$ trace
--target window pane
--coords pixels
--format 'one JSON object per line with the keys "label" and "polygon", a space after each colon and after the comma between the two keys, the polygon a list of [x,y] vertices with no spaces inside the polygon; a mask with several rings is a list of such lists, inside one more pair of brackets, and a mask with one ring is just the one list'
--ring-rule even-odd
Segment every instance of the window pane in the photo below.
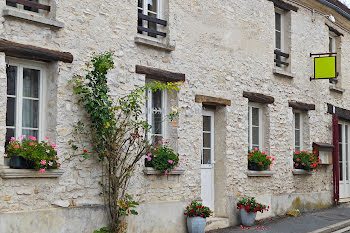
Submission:
{"label": "window pane", "polygon": [[252,130],[252,140],[253,138],[252,144],[257,145],[261,144],[259,142],[259,127],[254,127],[253,125]]}
{"label": "window pane", "polygon": [[[26,10],[34,12],[38,12],[38,9],[33,7],[24,6],[24,10]],[[34,2],[38,3],[38,0],[29,0],[30,2]]]}
{"label": "window pane", "polygon": [[[156,30],[157,32],[157,24],[153,22],[148,21],[148,26],[146,26],[150,29]],[[155,37],[157,37],[157,35],[153,33],[150,33],[149,31],[148,36]],[[152,13],[148,13],[148,15],[156,18],[157,16],[157,15]]]}
{"label": "window pane", "polygon": [[301,143],[300,130],[295,130],[295,145],[296,147],[300,147]]}
{"label": "window pane", "polygon": [[7,72],[7,94],[10,95],[16,95],[16,83],[17,71],[17,67],[15,66],[8,66],[6,70]]}
{"label": "window pane", "polygon": [[23,96],[26,97],[38,98],[39,96],[39,90],[40,76],[40,72],[41,71],[32,69],[24,68],[23,71]]}
{"label": "window pane", "polygon": [[150,11],[157,12],[157,0],[147,0],[148,2],[148,10]]}
{"label": "window pane", "polygon": [[281,50],[281,32],[276,31],[275,34],[276,46],[275,44],[276,48],[277,49]]}
{"label": "window pane", "polygon": [[143,0],[138,0],[138,7],[143,8]]}
{"label": "window pane", "polygon": [[[138,19],[138,26],[144,27],[143,26],[143,20],[139,18]],[[143,13],[142,10],[141,11],[139,8],[138,13]],[[141,33],[143,32],[138,30],[138,33],[143,34]]]}
{"label": "window pane", "polygon": [[333,38],[331,37],[329,37],[329,52],[332,53],[333,51]]}
{"label": "window pane", "polygon": [[162,106],[162,93],[159,89],[158,91],[152,93],[152,99],[153,109],[156,110],[161,110]]}
{"label": "window pane", "polygon": [[161,112],[153,112],[152,127],[152,133],[155,134],[162,134],[162,116]]}
{"label": "window pane", "polygon": [[259,109],[257,108],[252,108],[252,126],[259,126]]}
{"label": "window pane", "polygon": [[209,116],[203,116],[203,131],[211,131],[211,117]]}
{"label": "window pane", "polygon": [[251,109],[252,108],[248,107],[248,148],[251,149],[249,148],[251,144],[251,140],[250,136],[251,130],[250,122],[251,114]]}
{"label": "window pane", "polygon": [[6,5],[8,6],[17,7],[17,4],[15,3],[10,2],[6,1]]}
{"label": "window pane", "polygon": [[338,124],[338,133],[339,143],[342,143],[342,125]]}
{"label": "window pane", "polygon": [[210,148],[211,146],[211,134],[209,133],[203,133],[203,147]]}
{"label": "window pane", "polygon": [[23,129],[22,131],[22,135],[26,135],[27,139],[29,136],[34,136],[34,137],[38,138],[38,130],[33,130]]}
{"label": "window pane", "polygon": [[11,137],[15,137],[15,129],[11,128],[7,128],[6,131],[5,147],[6,150],[6,148],[9,143],[11,139]]}
{"label": "window pane", "polygon": [[202,164],[211,164],[211,150],[209,149],[203,149],[203,153]]}
{"label": "window pane", "polygon": [[300,113],[295,113],[295,129],[300,129],[300,122],[301,118],[300,117]]}
{"label": "window pane", "polygon": [[275,28],[277,31],[281,31],[281,14],[280,14],[276,12],[275,13]]}
{"label": "window pane", "polygon": [[15,126],[15,122],[16,114],[15,109],[16,111],[16,98],[8,97],[7,99],[7,103],[6,120],[6,126]]}
{"label": "window pane", "polygon": [[22,126],[25,127],[34,128],[38,128],[39,124],[39,101],[37,100],[33,100],[23,99],[22,114]]}

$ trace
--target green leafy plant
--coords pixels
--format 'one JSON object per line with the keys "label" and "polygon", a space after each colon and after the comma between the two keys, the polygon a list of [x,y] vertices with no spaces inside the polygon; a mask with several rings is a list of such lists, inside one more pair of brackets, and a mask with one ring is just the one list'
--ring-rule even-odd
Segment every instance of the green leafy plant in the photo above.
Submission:
{"label": "green leafy plant", "polygon": [[164,144],[162,141],[159,141],[157,146],[152,147],[150,151],[147,153],[146,158],[146,167],[153,167],[158,170],[159,170],[166,174],[177,167],[179,164],[179,155],[174,152],[174,150],[167,145],[167,139]]}
{"label": "green leafy plant", "polygon": [[57,158],[56,144],[49,141],[49,137],[46,137],[45,141],[38,142],[34,136],[29,136],[27,140],[24,136],[20,136],[18,140],[12,137],[7,147],[6,153],[7,157],[11,158],[13,156],[18,156],[22,157],[27,160],[28,166],[41,171],[39,172],[43,173],[48,169],[57,169],[60,165]]}
{"label": "green leafy plant", "polygon": [[199,217],[206,218],[211,216],[213,212],[211,211],[209,207],[203,206],[202,203],[200,203],[196,201],[192,201],[189,206],[187,206],[185,211],[184,214],[185,215],[189,217]]}
{"label": "green leafy plant", "polygon": [[313,170],[317,171],[316,170],[320,167],[320,161],[317,155],[316,156],[316,152],[301,151],[297,151],[296,153],[295,151],[293,156],[294,168],[296,169]]}
{"label": "green leafy plant", "polygon": [[254,149],[256,150],[249,150],[248,153],[248,169],[250,170],[254,170],[263,171],[268,169],[275,159],[268,155],[267,155],[262,151],[261,151],[256,148]]}
{"label": "green leafy plant", "polygon": [[[130,178],[132,175],[137,164],[142,158],[151,148],[150,142],[146,140],[146,136],[151,127],[144,119],[144,107],[146,96],[146,90],[150,90],[153,92],[166,89],[171,92],[178,91],[181,83],[168,83],[154,82],[138,87],[126,95],[114,102],[109,94],[110,90],[107,84],[107,75],[108,71],[114,68],[113,53],[107,53],[93,57],[91,63],[87,63],[86,76],[75,75],[72,80],[74,93],[78,96],[79,102],[84,108],[89,118],[88,128],[82,123],[77,124],[75,128],[75,139],[79,139],[78,135],[85,134],[90,136],[92,141],[93,151],[90,152],[84,151],[83,155],[86,159],[91,153],[96,153],[101,162],[103,174],[101,184],[103,190],[102,193],[107,208],[110,221],[108,228],[111,232],[123,232],[126,224],[122,221],[124,216],[138,214],[134,209],[138,203],[132,200],[126,192]],[[75,140],[71,140],[69,144],[74,152],[83,150]]]}
{"label": "green leafy plant", "polygon": [[251,212],[255,213],[257,212],[261,212],[268,211],[270,207],[260,203],[256,202],[255,198],[253,197],[248,197],[241,199],[237,204],[237,209],[244,209],[248,212],[247,213]]}

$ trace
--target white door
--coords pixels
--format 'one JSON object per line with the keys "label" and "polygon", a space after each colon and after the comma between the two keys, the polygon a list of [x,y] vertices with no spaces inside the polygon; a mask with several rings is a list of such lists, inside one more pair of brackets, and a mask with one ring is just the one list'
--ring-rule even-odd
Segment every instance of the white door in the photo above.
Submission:
{"label": "white door", "polygon": [[203,110],[203,141],[201,153],[201,198],[203,201],[203,205],[208,206],[212,210],[214,210],[214,111],[207,111]]}
{"label": "white door", "polygon": [[339,169],[340,173],[339,186],[339,194],[340,198],[349,198],[350,196],[350,179],[349,174],[350,170],[349,163],[350,152],[349,143],[350,125],[348,124],[342,123],[340,124],[339,125]]}

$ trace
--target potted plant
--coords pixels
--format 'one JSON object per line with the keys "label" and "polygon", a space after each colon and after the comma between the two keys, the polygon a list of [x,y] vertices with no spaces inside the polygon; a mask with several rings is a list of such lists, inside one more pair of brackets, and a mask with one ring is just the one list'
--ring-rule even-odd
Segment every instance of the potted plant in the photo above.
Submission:
{"label": "potted plant", "polygon": [[39,142],[37,140],[34,136],[29,136],[27,140],[24,136],[20,136],[18,141],[13,137],[12,137],[7,147],[6,153],[10,160],[10,168],[21,169],[31,169],[40,170],[41,173],[43,173],[48,169],[57,169],[60,165],[57,160],[57,153],[56,149],[57,147],[55,143],[49,143],[49,137],[46,137],[45,141]]}
{"label": "potted plant", "polygon": [[175,153],[173,149],[168,146],[168,142],[166,139],[165,142],[160,141],[159,140],[158,145],[152,147],[150,151],[146,154],[145,162],[145,166],[148,167],[152,167],[160,171],[165,174],[173,170],[178,166],[179,162],[179,155]]}
{"label": "potted plant", "polygon": [[189,233],[203,233],[205,229],[206,223],[206,218],[211,216],[212,212],[209,207],[204,206],[200,203],[196,201],[192,201],[188,207],[187,205],[184,215],[188,216],[187,217],[187,228]]}
{"label": "potted plant", "polygon": [[269,210],[269,206],[264,205],[260,203],[257,203],[254,197],[248,197],[241,199],[237,204],[237,209],[240,210],[240,213],[242,225],[250,227],[251,226],[254,224],[257,212],[262,212],[267,211]]}
{"label": "potted plant", "polygon": [[298,152],[294,152],[293,159],[294,165],[294,169],[303,169],[309,171],[314,170],[316,171],[320,166],[320,161],[317,155],[316,156],[316,152],[300,151],[296,151]]}
{"label": "potted plant", "polygon": [[260,171],[268,170],[273,162],[274,160],[275,159],[270,156],[266,155],[263,151],[261,151],[256,148],[253,150],[249,150],[248,153],[248,168],[249,170]]}

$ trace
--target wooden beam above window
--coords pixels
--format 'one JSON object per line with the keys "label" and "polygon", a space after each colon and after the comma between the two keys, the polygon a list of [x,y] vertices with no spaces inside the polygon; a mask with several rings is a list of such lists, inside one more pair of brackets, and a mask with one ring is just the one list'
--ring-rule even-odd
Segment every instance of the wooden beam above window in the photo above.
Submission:
{"label": "wooden beam above window", "polygon": [[195,98],[195,102],[200,103],[202,103],[204,105],[213,105],[218,106],[216,105],[223,106],[231,106],[231,100],[215,97],[208,96],[202,95],[196,95]]}
{"label": "wooden beam above window", "polygon": [[19,58],[49,62],[54,61],[61,61],[67,63],[72,63],[73,61],[73,55],[70,53],[66,52],[62,52],[54,50],[38,47],[30,45],[22,44],[10,41],[4,39],[0,39],[0,52],[4,52],[6,56],[9,56]]}
{"label": "wooden beam above window", "polygon": [[298,11],[298,7],[295,6],[284,1],[280,0],[267,0],[273,2],[275,6],[276,7],[277,7],[286,11],[290,11],[291,10],[296,12]]}
{"label": "wooden beam above window", "polygon": [[146,78],[154,79],[159,81],[170,82],[174,82],[185,81],[185,74],[181,73],[177,73],[159,69],[155,68],[147,67],[139,65],[136,65],[136,73],[141,74],[145,74],[146,76]]}
{"label": "wooden beam above window", "polygon": [[296,101],[289,101],[289,107],[291,107],[296,110],[304,111],[315,110],[315,105],[313,104],[309,104]]}
{"label": "wooden beam above window", "polygon": [[[339,118],[340,119],[348,121],[350,121],[350,110],[345,109],[334,106],[331,104],[327,104],[327,113],[334,114],[336,114]],[[332,111],[335,110],[335,112]]]}
{"label": "wooden beam above window", "polygon": [[273,97],[258,93],[250,92],[243,91],[243,97],[248,98],[249,101],[252,102],[260,103],[265,104],[270,104],[274,103],[275,100],[274,97]]}
{"label": "wooden beam above window", "polygon": [[330,31],[337,35],[338,36],[344,36],[344,34],[343,34],[333,27],[329,26],[326,22],[326,26],[329,28],[329,32]]}

